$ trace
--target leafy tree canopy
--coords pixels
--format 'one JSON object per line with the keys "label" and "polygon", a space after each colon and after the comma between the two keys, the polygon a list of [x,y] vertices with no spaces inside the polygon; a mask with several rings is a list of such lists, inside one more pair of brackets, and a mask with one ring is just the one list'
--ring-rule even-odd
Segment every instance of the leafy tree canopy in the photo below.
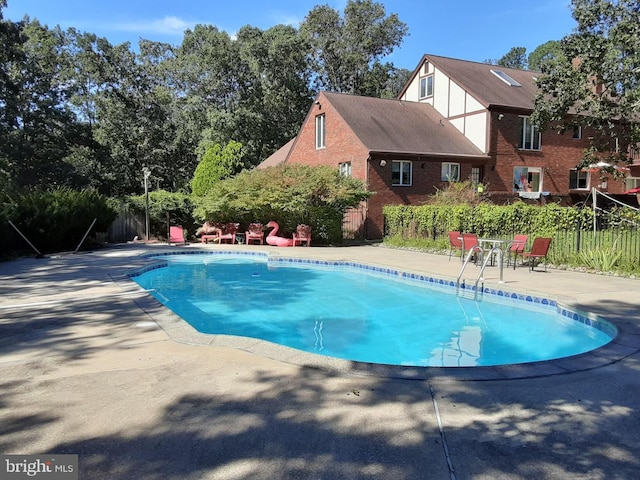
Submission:
{"label": "leafy tree canopy", "polygon": [[312,68],[316,75],[315,80],[316,87],[332,91],[362,95],[371,90],[372,76],[378,78],[378,84],[384,85],[390,76],[388,72],[383,77],[382,84],[380,78],[380,59],[392,52],[394,48],[400,45],[408,30],[406,24],[400,21],[396,13],[386,16],[385,5],[369,0],[349,0],[344,10],[344,17],[340,18],[340,13],[327,5],[317,6],[311,10],[301,25],[300,30],[310,46],[310,53]]}
{"label": "leafy tree canopy", "polygon": [[543,75],[538,78],[539,92],[535,100],[535,109],[532,120],[541,127],[553,126],[560,131],[577,125],[590,127],[594,132],[591,146],[585,153],[581,166],[602,161],[611,163],[610,173],[614,173],[613,164],[628,161],[627,145],[636,145],[640,138],[640,28],[640,9],[637,0],[572,0],[573,16],[578,23],[573,33],[564,37],[560,43],[560,54],[542,64]]}
{"label": "leafy tree canopy", "polygon": [[231,140],[224,148],[219,144],[210,145],[205,148],[205,152],[195,171],[191,185],[193,195],[200,196],[207,194],[211,190],[218,185],[221,180],[232,176],[237,173],[244,167],[243,158],[243,149],[241,144]]}
{"label": "leafy tree canopy", "polygon": [[560,46],[560,42],[555,40],[551,40],[539,46],[532,52],[528,55],[528,70],[541,71],[545,62],[552,61],[562,55],[562,52]]}

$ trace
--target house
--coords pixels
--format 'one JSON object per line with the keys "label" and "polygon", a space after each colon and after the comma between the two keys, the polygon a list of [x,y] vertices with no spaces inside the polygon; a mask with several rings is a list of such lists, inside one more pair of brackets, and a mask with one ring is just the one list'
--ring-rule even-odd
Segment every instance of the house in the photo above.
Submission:
{"label": "house", "polygon": [[[397,99],[391,100],[324,92],[319,93],[295,139],[277,153],[277,161],[315,165],[333,165],[343,173],[363,180],[374,195],[366,202],[365,239],[379,239],[384,235],[383,206],[390,204],[420,204],[449,182],[470,179],[476,184],[482,183],[495,202],[508,201],[518,197],[543,202],[550,199],[567,205],[583,199],[593,186],[616,194],[625,191],[624,183],[601,178],[599,167],[580,171],[576,167],[589,143],[588,132],[580,128],[560,135],[552,130],[540,132],[530,121],[536,89],[536,72],[508,68],[432,55],[424,55]],[[274,157],[262,163],[274,164]]]}

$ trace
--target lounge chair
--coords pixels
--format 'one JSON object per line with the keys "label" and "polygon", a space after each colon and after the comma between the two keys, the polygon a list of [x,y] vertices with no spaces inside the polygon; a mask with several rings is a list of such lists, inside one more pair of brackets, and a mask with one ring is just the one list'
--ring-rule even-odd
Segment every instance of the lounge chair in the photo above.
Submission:
{"label": "lounge chair", "polygon": [[264,241],[264,229],[263,224],[259,223],[250,223],[247,230],[245,233],[245,241],[248,246],[251,241],[259,241],[259,245],[263,245]]}
{"label": "lounge chair", "polygon": [[185,235],[184,229],[180,226],[170,226],[169,233],[169,244],[186,244]]}
{"label": "lounge chair", "polygon": [[546,257],[548,253],[552,239],[550,238],[539,237],[534,239],[530,252],[525,252],[522,254],[523,260],[528,257],[529,261],[529,270],[533,272],[535,265],[535,259],[538,258],[539,259],[544,258],[545,271],[546,273]]}
{"label": "lounge chair", "polygon": [[300,245],[301,247],[302,242],[306,242],[306,246],[309,247],[311,243],[311,228],[309,225],[302,224],[298,225],[296,230],[293,234],[293,242],[292,246]]}
{"label": "lounge chair", "polygon": [[211,223],[207,221],[196,233],[196,235],[201,235],[201,243],[208,243],[209,240],[216,242],[220,242],[220,236],[222,233],[224,225],[219,223]]}

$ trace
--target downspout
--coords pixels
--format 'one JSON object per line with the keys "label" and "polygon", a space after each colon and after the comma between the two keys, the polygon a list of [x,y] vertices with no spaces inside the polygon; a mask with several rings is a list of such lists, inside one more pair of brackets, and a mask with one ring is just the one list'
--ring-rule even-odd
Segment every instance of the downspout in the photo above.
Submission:
{"label": "downspout", "polygon": [[[369,201],[369,197],[365,201],[365,219],[364,240],[367,240],[369,235],[368,234],[369,220],[368,213]],[[365,184],[368,192],[370,187],[369,180],[369,171],[371,163],[371,155],[369,155],[366,160],[365,179]]]}

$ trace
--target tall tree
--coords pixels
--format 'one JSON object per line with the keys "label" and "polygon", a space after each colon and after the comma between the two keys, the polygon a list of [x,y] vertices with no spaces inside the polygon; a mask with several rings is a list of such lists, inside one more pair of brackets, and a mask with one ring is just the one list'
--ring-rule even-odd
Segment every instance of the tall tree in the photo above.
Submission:
{"label": "tall tree", "polygon": [[527,64],[526,47],[512,47],[504,56],[497,60],[496,64],[504,67],[518,69],[527,69]]}
{"label": "tall tree", "polygon": [[534,71],[541,71],[545,62],[548,62],[558,58],[562,54],[560,42],[556,40],[552,40],[536,47],[528,56],[528,69]]}
{"label": "tall tree", "polygon": [[407,26],[399,20],[397,13],[386,16],[385,5],[368,0],[349,0],[344,10],[344,18],[340,18],[340,13],[327,5],[313,7],[301,25],[300,30],[310,44],[310,59],[312,68],[315,73],[314,84],[316,88],[355,94],[366,94],[366,90],[383,90],[388,77],[382,81],[378,78],[378,83],[382,83],[382,88],[374,88],[371,84],[374,77],[371,73],[375,65],[380,63],[380,59],[392,52],[394,48],[400,45],[408,30]]}
{"label": "tall tree", "polygon": [[64,33],[58,28],[51,30],[37,21],[26,18],[8,30],[18,42],[10,47],[10,58],[3,65],[4,75],[3,84],[9,86],[5,91],[6,95],[2,100],[2,128],[3,132],[2,155],[10,180],[10,187],[21,188],[73,184],[76,180],[73,169],[65,160],[75,142],[75,116],[69,108],[68,101],[71,88],[64,75],[65,63],[62,53],[64,46]]}
{"label": "tall tree", "polygon": [[538,78],[539,92],[536,97],[533,121],[541,127],[553,126],[561,131],[574,125],[587,126],[593,129],[592,144],[584,156],[581,166],[603,160],[612,164],[628,161],[626,145],[636,145],[640,138],[640,120],[638,116],[640,109],[640,7],[637,0],[572,0],[572,14],[577,23],[574,33],[563,38],[560,44],[562,54],[542,65],[544,74]]}

